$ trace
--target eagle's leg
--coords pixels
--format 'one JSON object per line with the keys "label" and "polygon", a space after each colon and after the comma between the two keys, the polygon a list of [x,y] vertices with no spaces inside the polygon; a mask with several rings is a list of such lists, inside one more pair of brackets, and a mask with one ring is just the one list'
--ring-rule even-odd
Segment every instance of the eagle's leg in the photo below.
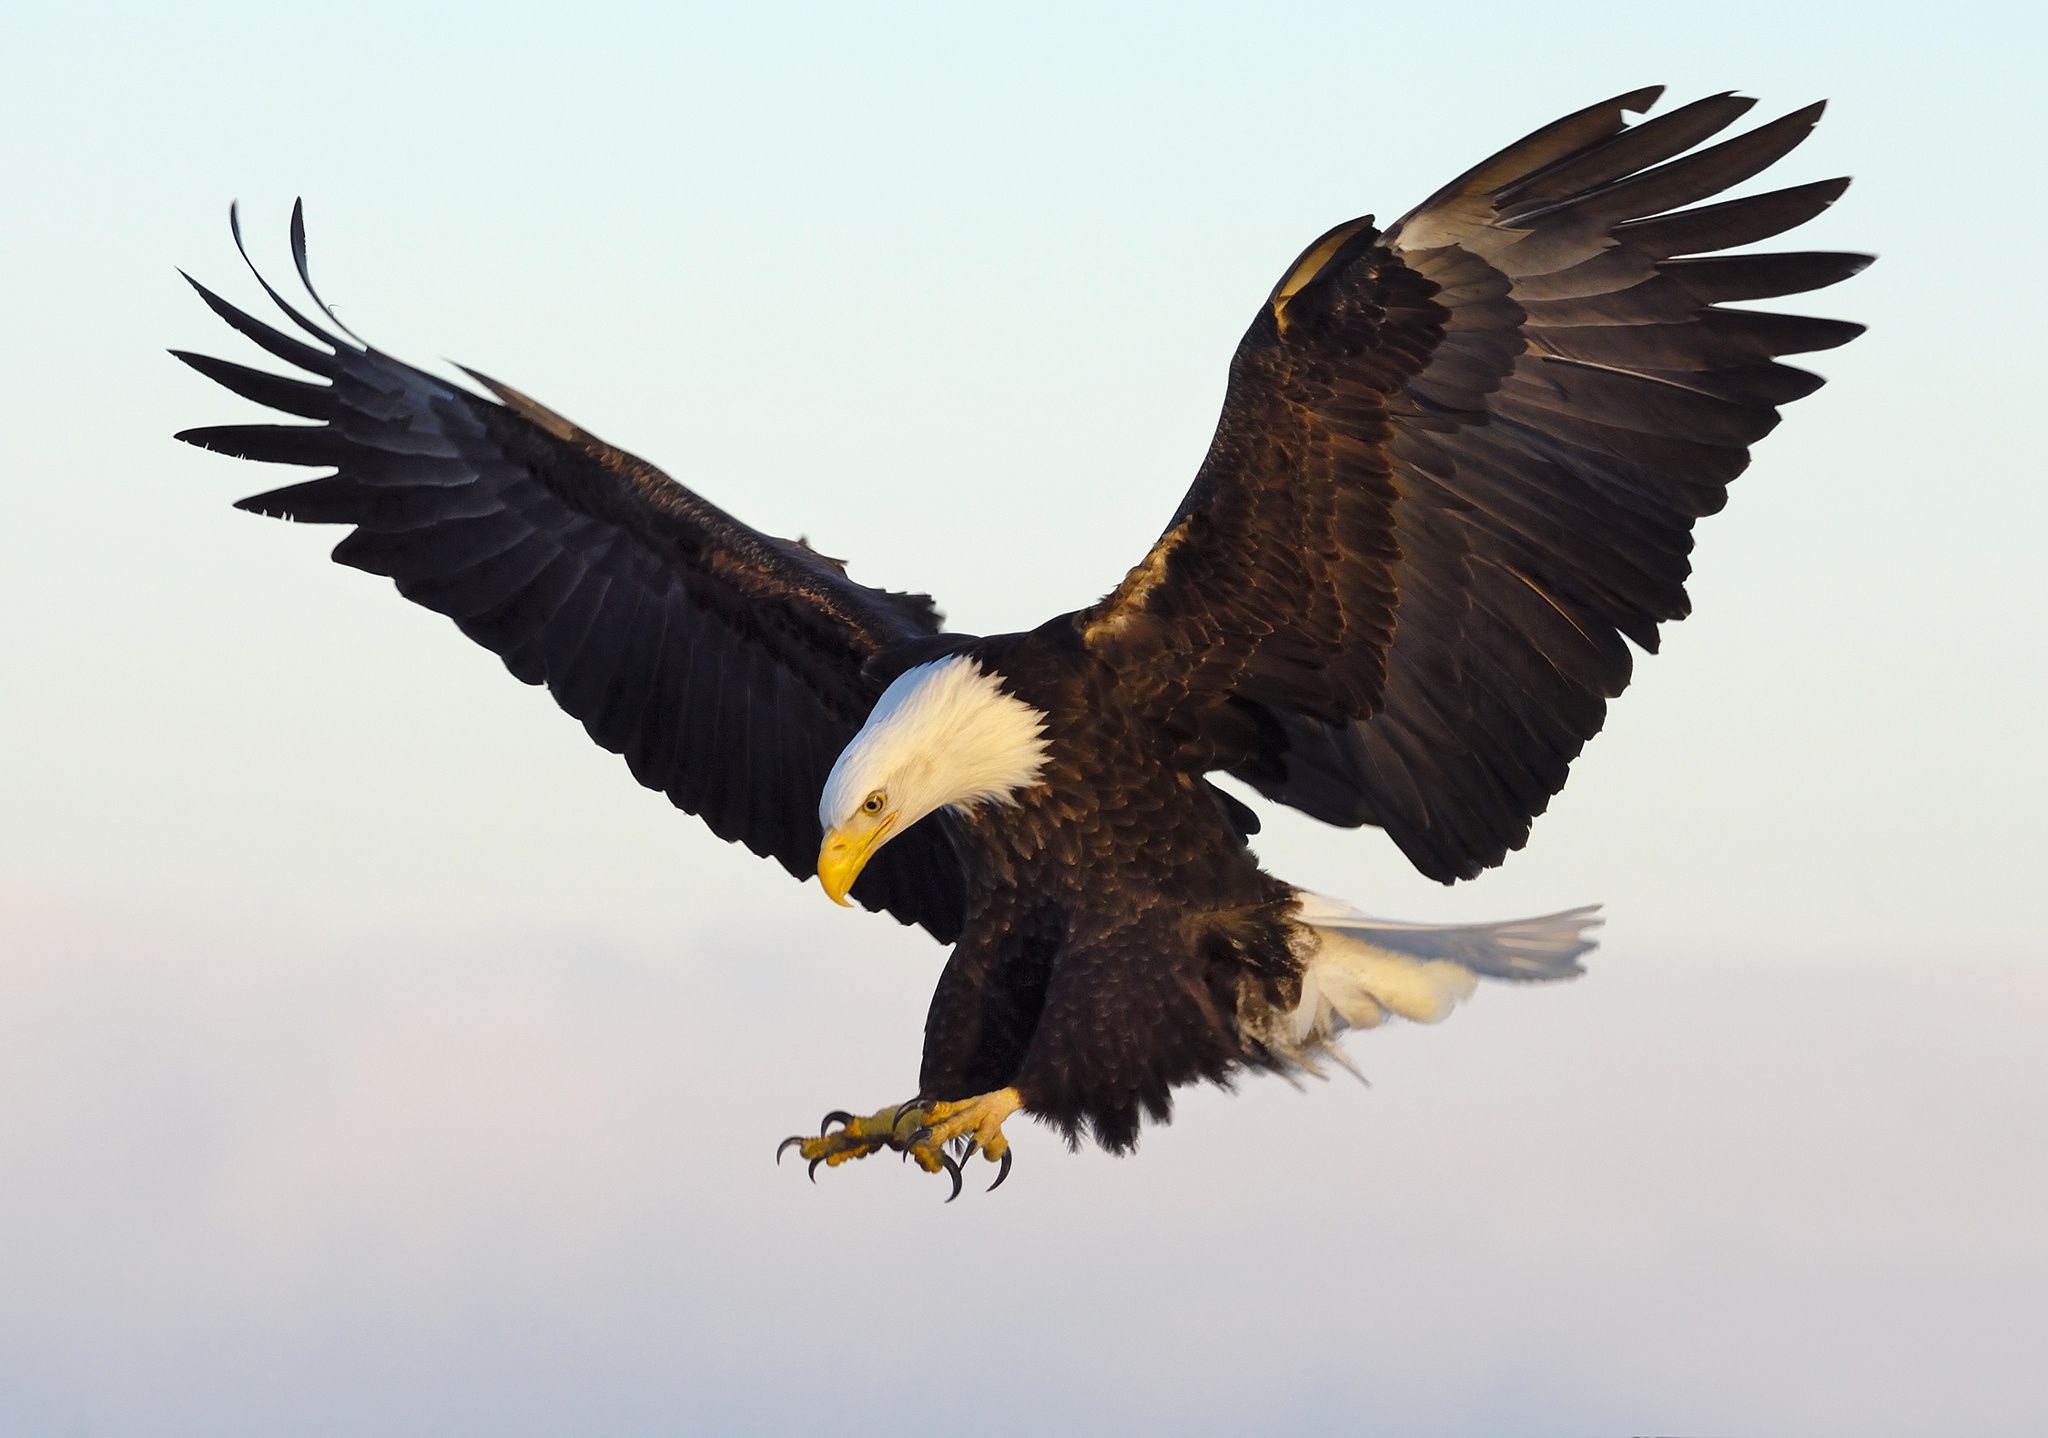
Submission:
{"label": "eagle's leg", "polygon": [[778,1147],[777,1158],[793,1146],[807,1162],[813,1179],[819,1165],[831,1167],[887,1149],[896,1150],[930,1173],[947,1172],[954,1182],[948,1202],[961,1191],[959,1163],[945,1149],[956,1141],[965,1145],[963,1157],[978,1151],[1002,1166],[991,1190],[1007,1177],[1011,1163],[1010,1148],[1001,1126],[1021,1105],[1021,1095],[1012,1087],[961,1101],[907,1101],[859,1118],[838,1110],[825,1116],[819,1137],[792,1136]]}

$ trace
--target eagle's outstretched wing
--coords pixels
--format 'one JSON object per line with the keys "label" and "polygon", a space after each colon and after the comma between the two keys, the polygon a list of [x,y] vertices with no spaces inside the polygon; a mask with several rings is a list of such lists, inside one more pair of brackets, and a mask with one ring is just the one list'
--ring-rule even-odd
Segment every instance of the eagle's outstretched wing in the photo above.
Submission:
{"label": "eagle's outstretched wing", "polygon": [[[867,589],[807,546],[757,533],[634,456],[614,448],[508,387],[473,374],[500,402],[479,397],[354,340],[313,293],[306,271],[302,213],[294,207],[291,245],[302,283],[340,334],[312,322],[257,274],[269,298],[318,343],[310,345],[262,323],[191,281],[211,310],[265,350],[322,382],[285,377],[197,354],[173,353],[230,391],[313,424],[245,424],[187,430],[178,439],[248,459],[328,468],[332,473],[241,501],[238,507],[282,518],[353,526],[334,551],[336,561],[391,578],[406,598],[446,615],[526,683],[544,685],[602,747],[624,755],[638,781],[800,878],[812,876],[821,835],[815,809],[831,764],[864,720],[880,688],[862,669],[883,648],[936,633],[939,620],[927,597]],[[957,860],[939,825],[921,825],[887,848],[864,873],[852,895],[950,943],[960,928],[964,888]]]}
{"label": "eagle's outstretched wing", "polygon": [[1753,103],[1724,94],[1627,126],[1661,92],[1653,87],[1585,109],[1531,134],[1453,182],[1382,234],[1368,216],[1325,234],[1287,271],[1238,348],[1217,436],[1193,487],[1158,545],[1107,599],[1074,617],[1087,643],[1124,664],[1138,702],[1202,739],[1194,761],[1229,769],[1268,795],[1333,823],[1381,825],[1423,873],[1442,880],[1473,876],[1519,846],[1631,675],[1630,641],[1654,651],[1659,623],[1684,616],[1693,521],[1716,510],[1782,406],[1822,383],[1775,358],[1844,344],[1861,326],[1721,306],[1818,288],[1856,273],[1868,258],[1831,252],[1698,257],[1769,238],[1814,217],[1846,188],[1839,179],[1688,209],[1778,161],[1812,130],[1819,104],[1698,151]]}

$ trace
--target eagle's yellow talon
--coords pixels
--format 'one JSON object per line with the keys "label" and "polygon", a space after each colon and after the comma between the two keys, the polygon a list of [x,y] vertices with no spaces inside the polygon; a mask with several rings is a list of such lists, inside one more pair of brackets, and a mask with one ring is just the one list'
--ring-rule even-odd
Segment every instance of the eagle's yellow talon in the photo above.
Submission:
{"label": "eagle's yellow talon", "polygon": [[1000,1186],[1010,1171],[1012,1151],[1000,1127],[1021,1105],[1021,1096],[1011,1087],[965,1100],[902,1103],[859,1118],[837,1110],[825,1116],[819,1137],[796,1136],[784,1141],[777,1151],[778,1160],[792,1146],[808,1162],[812,1176],[820,1165],[831,1168],[889,1147],[928,1173],[947,1173],[954,1183],[948,1202],[962,1190],[960,1162],[947,1152],[948,1145],[959,1143],[963,1160],[977,1152],[1002,1166],[990,1189]]}

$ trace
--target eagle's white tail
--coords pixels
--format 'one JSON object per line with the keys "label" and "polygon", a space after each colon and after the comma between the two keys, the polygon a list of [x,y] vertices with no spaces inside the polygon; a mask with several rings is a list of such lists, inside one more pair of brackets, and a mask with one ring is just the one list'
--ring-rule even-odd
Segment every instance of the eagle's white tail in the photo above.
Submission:
{"label": "eagle's white tail", "polygon": [[1538,982],[1567,978],[1582,972],[1578,959],[1597,944],[1586,932],[1602,923],[1595,905],[1539,917],[1472,925],[1426,925],[1376,919],[1327,896],[1300,891],[1299,921],[1311,929],[1317,942],[1304,971],[1302,997],[1288,1024],[1294,1046],[1315,1047],[1347,1028],[1374,1028],[1390,1014],[1422,1022],[1437,1023],[1473,991],[1479,977]]}

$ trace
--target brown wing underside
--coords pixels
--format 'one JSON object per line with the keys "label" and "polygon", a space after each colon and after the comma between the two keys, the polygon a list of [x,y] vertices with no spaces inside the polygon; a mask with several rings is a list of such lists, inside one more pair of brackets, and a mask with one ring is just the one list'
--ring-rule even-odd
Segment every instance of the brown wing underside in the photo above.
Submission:
{"label": "brown wing underside", "polygon": [[[290,378],[195,354],[177,356],[235,393],[311,424],[244,424],[188,430],[179,439],[253,460],[327,468],[330,473],[241,501],[238,507],[277,517],[352,527],[333,552],[336,561],[391,578],[405,597],[447,616],[525,683],[543,685],[599,744],[624,756],[638,781],[800,878],[812,875],[820,836],[815,807],[831,764],[865,717],[876,693],[861,667],[884,647],[936,633],[939,619],[926,596],[893,594],[852,583],[835,561],[742,524],[646,463],[607,444],[511,389],[475,375],[502,403],[479,397],[309,320],[264,281],[269,298],[318,343],[309,345],[255,319],[193,282],[213,312],[271,354],[314,378]],[[960,928],[963,886],[957,860],[938,825],[917,828],[876,857],[852,894],[950,943]],[[295,209],[292,250],[305,281],[303,225]]]}

